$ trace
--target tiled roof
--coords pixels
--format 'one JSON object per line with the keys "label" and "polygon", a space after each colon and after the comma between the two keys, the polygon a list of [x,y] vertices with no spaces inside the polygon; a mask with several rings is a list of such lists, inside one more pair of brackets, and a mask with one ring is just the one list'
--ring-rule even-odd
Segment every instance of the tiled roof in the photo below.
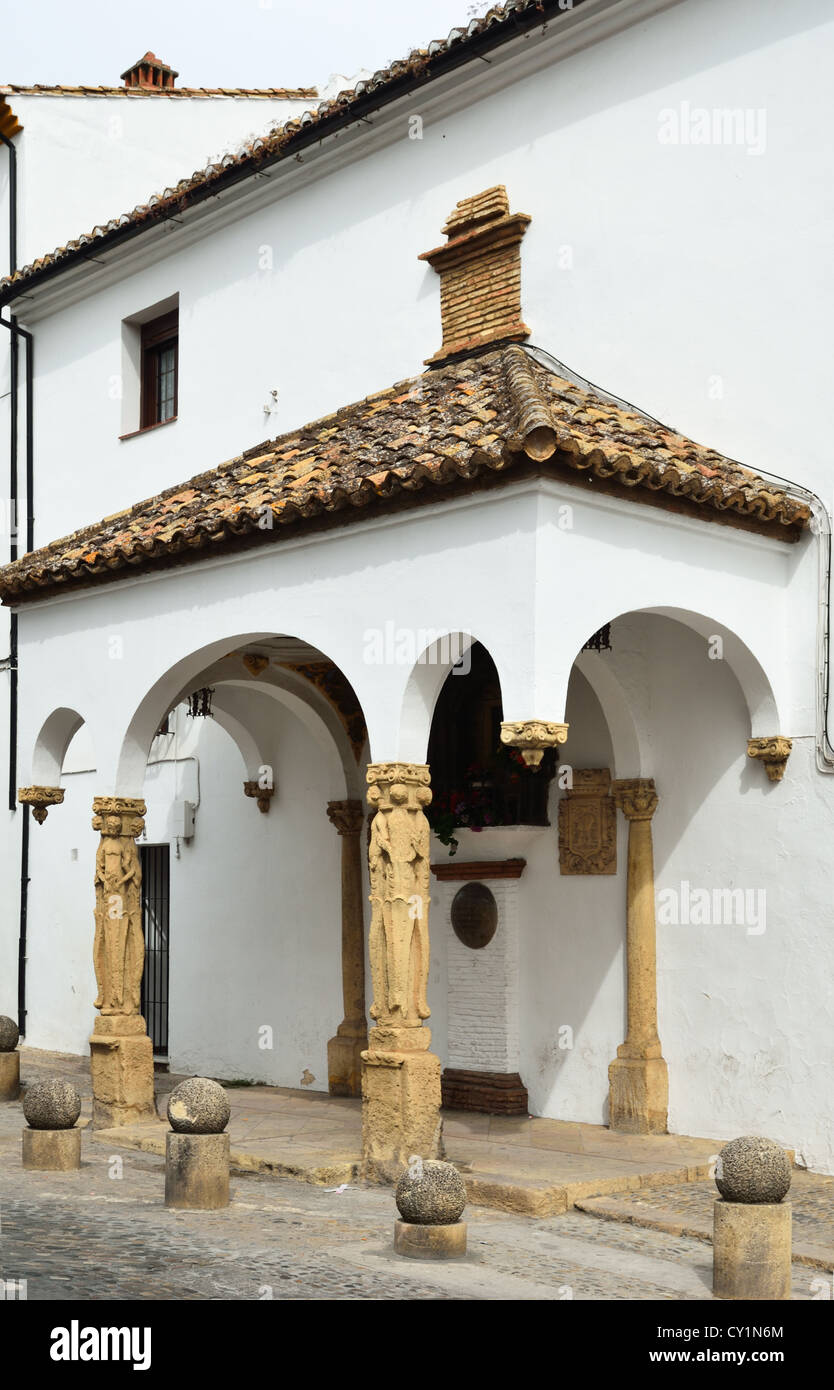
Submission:
{"label": "tiled roof", "polygon": [[245,546],[272,545],[286,535],[432,501],[536,473],[576,482],[591,476],[603,490],[714,520],[721,518],[793,541],[811,517],[806,504],[731,461],[546,369],[516,344],[470,359],[463,359],[394,386],[269,443],[251,449],[236,459],[45,547],[0,570],[0,592],[7,604],[178,563],[188,563]]}
{"label": "tiled roof", "polygon": [[[294,155],[311,140],[318,140],[347,122],[361,119],[363,115],[425,83],[453,64],[481,56],[484,50],[534,27],[543,27],[578,8],[585,0],[574,0],[570,8],[561,0],[506,0],[464,26],[452,29],[445,39],[438,40],[379,71],[345,91],[245,144],[241,149],[155,195],[144,203],[41,257],[0,280],[0,303],[8,302],[32,280],[51,274],[87,254],[92,242],[99,248],[146,227],[217,193],[223,185],[255,173],[267,164]],[[177,95],[177,89],[152,93],[154,97]],[[141,93],[124,91],[129,97]]]}
{"label": "tiled roof", "polygon": [[234,87],[224,88],[172,88],[87,86],[83,85],[40,85],[0,84],[0,96],[11,95],[69,97],[125,97],[130,99],[159,98],[167,99],[221,97],[255,98],[287,100],[299,100],[316,99],[319,93],[315,87],[254,89]]}

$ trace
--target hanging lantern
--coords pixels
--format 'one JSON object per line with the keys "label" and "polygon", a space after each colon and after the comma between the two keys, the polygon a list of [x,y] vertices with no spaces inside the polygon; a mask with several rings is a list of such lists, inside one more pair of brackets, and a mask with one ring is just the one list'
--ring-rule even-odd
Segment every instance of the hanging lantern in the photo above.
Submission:
{"label": "hanging lantern", "polygon": [[213,688],[202,688],[190,694],[187,700],[187,715],[193,718],[205,718],[212,717],[212,697],[215,692]]}
{"label": "hanging lantern", "polygon": [[583,645],[583,650],[592,650],[596,651],[611,650],[610,631],[610,623],[606,624],[596,632]]}

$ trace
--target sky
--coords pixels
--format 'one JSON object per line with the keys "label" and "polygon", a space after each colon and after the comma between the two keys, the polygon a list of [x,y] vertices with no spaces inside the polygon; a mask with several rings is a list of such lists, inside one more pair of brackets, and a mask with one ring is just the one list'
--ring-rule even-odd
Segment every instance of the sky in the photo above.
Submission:
{"label": "sky", "polygon": [[0,83],[120,85],[119,75],[148,49],[179,72],[177,86],[323,86],[331,74],[352,75],[363,68],[375,70],[484,13],[490,4],[467,0],[318,0],[314,4],[300,0],[84,0],[70,4],[63,0],[0,0]]}

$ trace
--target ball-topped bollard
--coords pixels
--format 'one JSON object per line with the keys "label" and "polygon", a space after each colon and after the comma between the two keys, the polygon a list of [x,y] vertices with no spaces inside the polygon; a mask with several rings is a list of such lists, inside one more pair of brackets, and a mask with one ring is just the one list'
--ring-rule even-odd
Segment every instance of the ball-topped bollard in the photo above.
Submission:
{"label": "ball-topped bollard", "polygon": [[714,1204],[713,1258],[714,1262],[713,1291],[720,1298],[754,1300],[788,1300],[791,1294],[791,1249],[792,1215],[791,1204],[783,1200],[790,1189],[792,1173],[789,1156],[777,1142],[759,1136],[743,1136],[728,1143],[717,1157],[715,1180],[721,1196]]}
{"label": "ball-topped bollard", "polygon": [[230,1104],[224,1088],[215,1081],[205,1078],[195,1077],[180,1083],[170,1094],[167,1107],[167,1114],[172,1130],[180,1133],[201,1134],[215,1134],[224,1131],[230,1117]]}
{"label": "ball-topped bollard", "polygon": [[0,1102],[14,1101],[18,1099],[20,1092],[20,1056],[16,1050],[19,1040],[19,1031],[17,1023],[9,1016],[0,1016]]}
{"label": "ball-topped bollard", "polygon": [[229,1100],[222,1086],[212,1079],[196,1077],[180,1083],[170,1094],[167,1109],[171,1130],[166,1137],[166,1161],[165,1206],[180,1209],[213,1210],[229,1206],[229,1136],[224,1132],[230,1116]]}
{"label": "ball-topped bollard", "polygon": [[61,1078],[52,1078],[27,1085],[23,1100],[23,1113],[29,1127],[23,1131],[23,1168],[52,1171],[68,1171],[80,1168],[81,1130],[75,1127],[81,1112],[81,1098],[75,1087]]}
{"label": "ball-topped bollard", "polygon": [[464,1179],[451,1163],[415,1156],[399,1178],[395,1191],[395,1200],[402,1219],[395,1222],[394,1248],[397,1253],[413,1257],[438,1259],[459,1257],[466,1253],[467,1227],[460,1219],[464,1210],[467,1196]]}

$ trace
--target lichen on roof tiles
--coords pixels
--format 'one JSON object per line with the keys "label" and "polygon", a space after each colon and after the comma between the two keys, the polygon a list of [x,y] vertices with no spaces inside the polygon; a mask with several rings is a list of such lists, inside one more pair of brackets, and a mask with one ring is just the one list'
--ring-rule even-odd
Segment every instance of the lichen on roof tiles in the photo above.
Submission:
{"label": "lichen on roof tiles", "polygon": [[560,377],[516,344],[470,359],[464,359],[362,400],[266,444],[261,443],[228,462],[31,553],[0,570],[0,591],[6,604],[122,576],[126,570],[152,569],[203,557],[208,550],[275,544],[289,525],[349,524],[371,510],[375,513],[423,500],[440,502],[455,488],[528,476],[531,471],[570,482],[588,473],[623,496],[675,506],[710,521],[732,512],[736,524],[753,524],[787,540],[796,539],[811,518],[808,504],[724,456]]}

